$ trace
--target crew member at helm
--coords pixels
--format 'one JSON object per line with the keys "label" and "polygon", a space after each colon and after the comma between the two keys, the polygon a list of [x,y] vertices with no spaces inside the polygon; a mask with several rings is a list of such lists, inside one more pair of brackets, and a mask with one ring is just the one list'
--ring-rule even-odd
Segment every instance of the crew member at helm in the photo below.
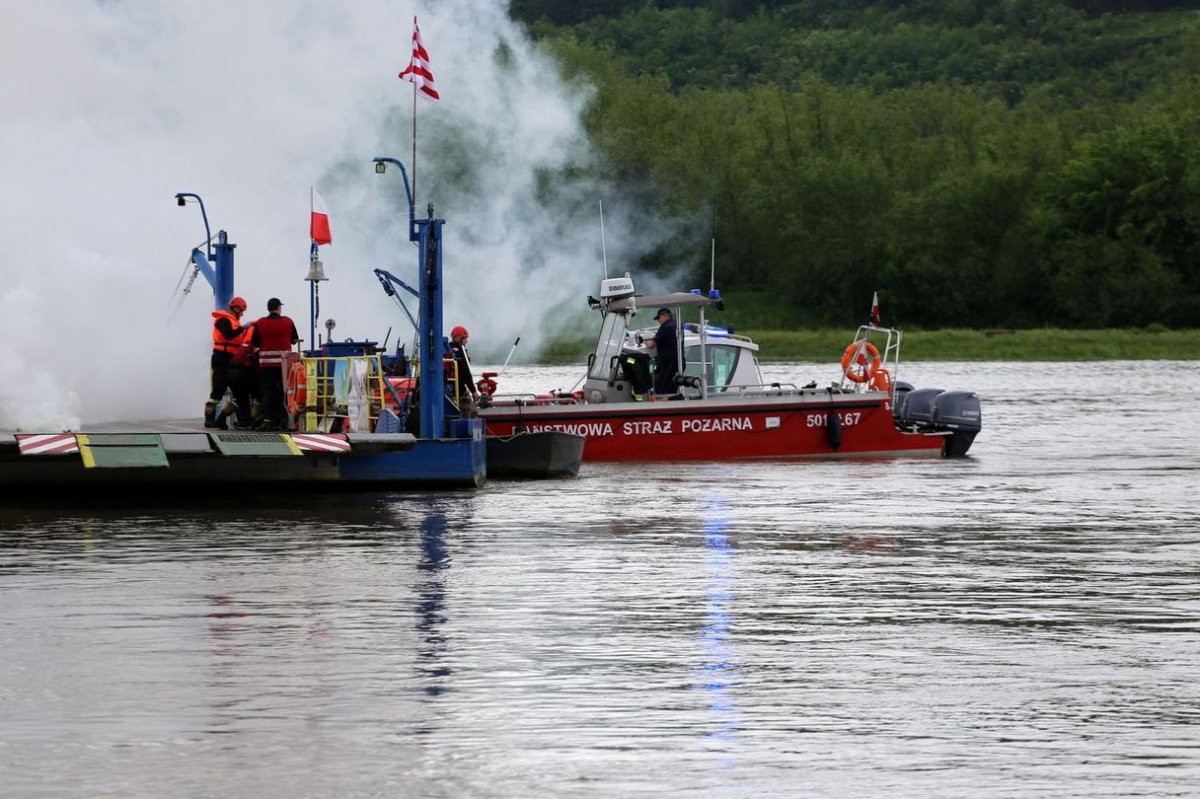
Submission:
{"label": "crew member at helm", "polygon": [[671,311],[667,308],[661,308],[656,312],[655,319],[660,324],[652,340],[646,342],[646,348],[654,354],[655,361],[654,380],[654,393],[659,396],[664,396],[679,393],[675,378],[679,372],[677,337],[677,327]]}
{"label": "crew member at helm", "polygon": [[464,326],[458,325],[451,329],[450,340],[450,347],[453,358],[457,366],[457,397],[459,402],[468,413],[473,411],[479,395],[470,368],[469,354],[466,347],[469,337],[469,332]]}
{"label": "crew member at helm", "polygon": [[241,318],[247,308],[246,300],[239,296],[235,296],[229,301],[228,310],[213,311],[212,340],[213,344],[210,365],[210,396],[205,406],[204,417],[205,428],[217,428],[223,426],[216,418],[217,408],[229,387],[230,364],[234,354],[242,344],[245,330],[241,323]]}

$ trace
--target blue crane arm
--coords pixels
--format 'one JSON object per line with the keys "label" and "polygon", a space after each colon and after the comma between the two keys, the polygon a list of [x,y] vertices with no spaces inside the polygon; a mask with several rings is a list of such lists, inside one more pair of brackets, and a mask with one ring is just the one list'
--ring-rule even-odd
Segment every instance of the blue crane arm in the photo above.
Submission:
{"label": "blue crane arm", "polygon": [[216,285],[216,273],[210,264],[206,255],[198,248],[194,248],[191,256],[191,260],[199,272],[203,275],[210,285],[215,291]]}
{"label": "blue crane arm", "polygon": [[396,291],[396,286],[408,292],[415,297],[420,298],[419,292],[397,277],[386,270],[378,268],[373,270],[386,294],[394,298],[415,329],[419,329],[419,324]]}

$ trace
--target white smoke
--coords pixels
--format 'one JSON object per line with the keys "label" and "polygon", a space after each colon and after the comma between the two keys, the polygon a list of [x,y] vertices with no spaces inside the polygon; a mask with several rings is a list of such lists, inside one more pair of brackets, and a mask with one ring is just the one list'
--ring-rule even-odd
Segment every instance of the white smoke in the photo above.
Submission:
{"label": "white smoke", "polygon": [[445,219],[445,320],[469,325],[476,357],[503,354],[518,334],[526,357],[534,354],[545,319],[576,311],[603,275],[597,203],[604,199],[610,271],[621,274],[641,244],[630,238],[617,187],[559,184],[560,172],[592,163],[579,118],[589,90],[564,84],[555,67],[506,16],[504,0],[410,3],[358,0],[214,0],[189,4],[172,0],[41,0],[10,8],[0,32],[1,101],[6,111],[0,142],[0,219],[0,312],[8,339],[0,350],[0,428],[56,430],[102,420],[198,416],[207,394],[212,292],[202,277],[168,324],[190,251],[205,238],[198,206],[176,207],[177,191],[202,195],[213,234],[225,229],[236,246],[236,291],[250,302],[249,319],[264,314],[267,298],[278,295],[306,341],[310,336],[307,274],[310,185],[327,200],[335,242],[321,251],[330,282],[321,284],[320,336],[325,318],[337,319],[335,338],[412,340],[411,327],[370,272],[383,266],[416,287],[416,254],[408,240],[402,182],[397,174],[375,175],[369,160],[382,154],[412,165],[412,85],[396,78],[409,59],[413,15],[418,16],[442,101],[418,103],[417,203]]}

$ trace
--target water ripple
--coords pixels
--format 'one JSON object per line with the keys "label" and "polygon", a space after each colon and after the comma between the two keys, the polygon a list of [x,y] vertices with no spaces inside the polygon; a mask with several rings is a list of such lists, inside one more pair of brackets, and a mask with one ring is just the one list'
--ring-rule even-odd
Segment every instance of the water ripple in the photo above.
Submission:
{"label": "water ripple", "polygon": [[[863,795],[912,796],[1192,796],[1200,779],[1200,587],[1200,521],[1192,499],[1199,461],[1181,430],[1195,428],[1196,375],[1133,363],[1113,365],[906,365],[909,380],[977,387],[984,398],[985,429],[968,460],[587,465],[577,479],[550,483],[491,483],[479,492],[296,499],[286,505],[217,503],[205,509],[5,508],[0,517],[0,780],[14,796],[632,796]],[[1109,385],[1139,386],[1137,397],[1110,392]]]}

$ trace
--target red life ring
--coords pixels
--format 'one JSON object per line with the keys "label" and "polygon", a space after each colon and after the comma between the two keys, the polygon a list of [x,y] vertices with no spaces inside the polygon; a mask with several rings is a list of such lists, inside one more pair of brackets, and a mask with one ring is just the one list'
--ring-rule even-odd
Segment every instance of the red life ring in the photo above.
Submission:
{"label": "red life ring", "polygon": [[295,361],[290,366],[287,373],[285,391],[287,408],[290,415],[297,415],[306,403],[307,374],[303,363]]}
{"label": "red life ring", "polygon": [[497,382],[490,377],[484,377],[477,381],[476,387],[480,393],[487,396],[494,394],[497,388]]}
{"label": "red life ring", "polygon": [[[856,341],[847,346],[841,359],[841,365],[846,378],[857,383],[866,383],[872,380],[882,367],[880,355],[876,347],[868,341]],[[855,365],[863,367],[855,370]],[[863,359],[865,354],[870,360]],[[857,360],[857,364],[852,363]]]}

